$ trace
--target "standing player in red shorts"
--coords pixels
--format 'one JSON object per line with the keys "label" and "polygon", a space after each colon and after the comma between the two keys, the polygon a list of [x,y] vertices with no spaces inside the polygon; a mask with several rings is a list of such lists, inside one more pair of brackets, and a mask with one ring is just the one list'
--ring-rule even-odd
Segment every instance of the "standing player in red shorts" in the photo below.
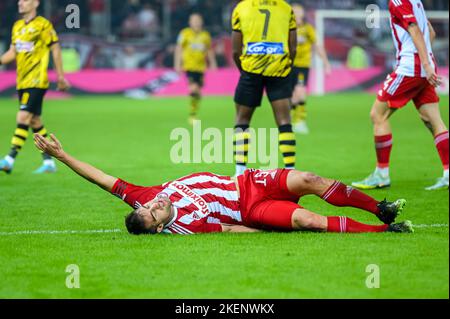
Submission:
{"label": "standing player in red shorts", "polygon": [[351,183],[353,186],[362,189],[371,189],[387,187],[391,184],[389,174],[389,160],[393,143],[392,132],[389,121],[390,116],[397,110],[405,106],[409,101],[413,101],[424,123],[430,130],[434,137],[436,146],[444,168],[443,177],[438,179],[436,184],[426,189],[429,190],[448,189],[449,183],[449,135],[448,130],[441,117],[439,107],[439,98],[434,88],[440,85],[441,80],[437,75],[436,64],[432,50],[432,42],[435,36],[433,28],[427,19],[423,5],[420,0],[391,0],[388,5],[391,16],[391,25],[394,41],[397,51],[398,62],[396,70],[390,74],[379,93],[371,112],[371,117],[374,125],[375,141],[378,162],[375,172],[363,181]]}
{"label": "standing player in red shorts", "polygon": [[[373,232],[414,232],[410,221],[396,224],[392,224],[405,205],[405,199],[394,202],[379,202],[368,196],[336,181],[293,170],[274,170],[268,171],[248,170],[236,180],[231,177],[205,173],[193,174],[159,186],[149,187],[136,186],[114,177],[110,176],[91,166],[76,159],[64,152],[58,140],[52,134],[50,142],[36,133],[34,142],[39,149],[54,157],[68,166],[79,175],[120,198],[134,208],[133,212],[126,217],[126,227],[131,234],[154,234],[158,233],[185,234],[217,232],[252,232],[260,230],[285,231],[306,230],[314,231],[350,233]],[[326,217],[310,212],[297,204],[300,198],[307,195],[317,195],[332,205],[341,207],[348,206],[365,210],[377,216],[385,224],[377,226],[362,224],[346,217]]]}

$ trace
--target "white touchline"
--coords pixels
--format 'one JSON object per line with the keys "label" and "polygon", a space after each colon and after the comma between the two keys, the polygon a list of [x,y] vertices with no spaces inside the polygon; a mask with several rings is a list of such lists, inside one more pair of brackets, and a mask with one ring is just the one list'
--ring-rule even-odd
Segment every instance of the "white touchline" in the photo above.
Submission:
{"label": "white touchline", "polygon": [[0,232],[0,236],[4,236],[25,235],[46,235],[51,234],[49,235],[58,234],[85,234],[118,233],[123,231],[119,229],[101,229],[99,230],[26,230],[22,231],[4,232]]}
{"label": "white touchline", "polygon": [[[119,233],[123,231],[120,229],[101,229],[99,230],[28,230],[22,231],[4,232],[0,232],[0,236],[7,236],[28,235],[44,235],[73,234],[91,234],[114,233]],[[413,227],[418,228],[447,228],[450,226],[447,224],[429,224],[431,225],[423,224],[413,225]]]}
{"label": "white touchline", "polygon": [[434,224],[428,225],[424,224],[421,224],[417,225],[413,225],[413,227],[420,228],[447,228],[450,226],[447,224]]}

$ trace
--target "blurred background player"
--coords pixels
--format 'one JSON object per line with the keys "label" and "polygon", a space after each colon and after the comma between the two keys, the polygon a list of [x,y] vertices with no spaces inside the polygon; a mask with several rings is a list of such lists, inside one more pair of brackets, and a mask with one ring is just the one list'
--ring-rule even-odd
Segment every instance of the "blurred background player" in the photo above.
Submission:
{"label": "blurred background player", "polygon": [[260,106],[265,89],[272,106],[279,133],[280,150],[283,156],[285,168],[294,170],[296,161],[296,140],[292,129],[290,113],[291,83],[290,75],[297,44],[297,36],[295,19],[291,6],[283,0],[274,0],[265,2],[241,1],[233,11],[232,20],[232,30],[233,58],[241,73],[234,100],[236,104],[235,147],[236,175],[242,175],[247,168],[250,139],[249,127],[255,109]]}
{"label": "blurred background player", "polygon": [[292,78],[293,92],[292,101],[292,119],[294,132],[301,134],[308,134],[309,130],[306,122],[307,116],[306,104],[309,75],[312,61],[314,47],[324,64],[326,74],[331,74],[331,67],[324,47],[317,44],[316,41],[316,33],[314,27],[305,20],[305,11],[302,5],[297,3],[292,5],[297,25],[297,40],[298,44],[296,57],[294,61],[293,69],[291,74]]}
{"label": "blurred background player", "polygon": [[436,146],[444,168],[443,177],[438,179],[436,184],[426,190],[448,189],[449,183],[449,135],[448,130],[441,117],[439,106],[439,99],[435,87],[440,86],[441,80],[437,75],[437,67],[432,48],[432,43],[435,37],[434,29],[428,20],[422,2],[418,0],[394,0],[389,3],[392,32],[397,51],[398,63],[396,70],[389,75],[378,95],[371,112],[371,116],[374,126],[376,152],[378,162],[374,173],[361,182],[354,182],[352,186],[363,189],[371,189],[387,187],[391,184],[389,173],[389,162],[393,143],[392,132],[389,119],[392,114],[406,105],[409,101],[413,100],[421,118],[434,137]]}
{"label": "blurred background player", "polygon": [[201,90],[204,84],[204,74],[207,68],[207,60],[211,69],[217,69],[217,64],[215,54],[212,48],[212,41],[209,32],[203,29],[203,19],[200,14],[194,13],[189,18],[189,27],[182,30],[178,37],[174,60],[175,70],[179,73],[185,71],[189,82],[189,88],[191,99],[191,108],[188,122],[192,125],[197,118],[201,99]]}
{"label": "blurred background player", "polygon": [[[61,48],[58,42],[58,37],[51,23],[43,17],[37,15],[37,9],[40,4],[38,0],[18,0],[18,10],[22,18],[14,24],[12,32],[12,40],[10,48],[0,59],[0,64],[7,64],[16,61],[17,65],[17,88],[20,105],[20,110],[17,115],[17,126],[11,142],[12,146],[8,155],[0,161],[0,169],[8,174],[12,172],[16,157],[24,145],[28,136],[30,126],[34,133],[47,137],[47,131],[41,119],[43,99],[49,86],[48,73],[49,53],[51,49],[58,77],[58,89],[65,90],[69,88],[69,84],[64,77],[61,54]],[[43,152],[43,165],[34,173],[52,173],[56,171],[55,163],[51,157]]]}

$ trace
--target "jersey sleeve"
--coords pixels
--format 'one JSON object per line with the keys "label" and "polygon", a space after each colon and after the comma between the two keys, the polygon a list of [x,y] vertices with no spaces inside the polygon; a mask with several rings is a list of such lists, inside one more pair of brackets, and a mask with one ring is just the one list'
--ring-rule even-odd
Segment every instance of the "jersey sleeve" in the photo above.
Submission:
{"label": "jersey sleeve", "polygon": [[236,32],[242,32],[241,25],[239,5],[233,10],[232,19],[232,30]]}
{"label": "jersey sleeve", "polygon": [[292,11],[294,10],[291,10],[290,19],[289,27],[290,31],[295,30],[297,29],[297,25],[294,12]]}
{"label": "jersey sleeve", "polygon": [[308,36],[311,42],[311,43],[315,44],[317,41],[316,32],[313,26],[311,24],[308,29]]}
{"label": "jersey sleeve", "polygon": [[222,228],[221,224],[213,223],[208,223],[206,218],[204,218],[195,222],[185,227],[190,230],[194,233],[215,233],[222,232]]}
{"label": "jersey sleeve", "polygon": [[41,33],[41,38],[44,43],[48,46],[52,46],[54,44],[59,42],[59,39],[55,30],[51,22],[47,21],[45,24],[43,29]]}
{"label": "jersey sleeve", "polygon": [[138,199],[146,189],[145,187],[139,186],[134,185],[120,179],[118,179],[114,185],[112,191],[111,190],[112,195],[113,195],[121,199],[125,202],[130,206],[134,208],[136,203]]}
{"label": "jersey sleeve", "polygon": [[398,4],[395,3],[397,2],[391,1],[389,7],[390,14],[395,18],[396,22],[398,22],[404,29],[408,29],[409,25],[413,23],[417,24],[417,20],[414,14],[414,10],[410,1],[398,1]]}

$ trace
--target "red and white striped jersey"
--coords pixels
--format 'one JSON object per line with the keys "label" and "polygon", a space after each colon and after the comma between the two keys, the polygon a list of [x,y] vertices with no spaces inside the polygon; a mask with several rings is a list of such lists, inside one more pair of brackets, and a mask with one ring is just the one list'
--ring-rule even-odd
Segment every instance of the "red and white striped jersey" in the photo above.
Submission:
{"label": "red and white striped jersey", "polygon": [[163,233],[184,234],[218,232],[222,231],[221,223],[242,225],[242,219],[239,207],[239,201],[237,189],[235,183],[230,177],[217,175],[210,173],[197,173],[176,180],[172,182],[168,182],[160,186],[150,187],[142,187],[131,184],[119,179],[116,183],[112,191],[114,195],[119,197],[131,206],[137,208],[153,200],[158,194],[163,193],[168,196],[173,205],[175,216],[165,227]]}
{"label": "red and white striped jersey", "polygon": [[426,77],[426,73],[422,65],[416,48],[412,38],[408,32],[408,28],[411,23],[415,23],[423,33],[428,53],[430,63],[435,69],[436,65],[435,60],[433,55],[427,16],[421,0],[390,0],[389,5],[389,9],[391,17],[391,26],[394,42],[397,52],[397,64],[395,72],[397,74],[412,77]]}

